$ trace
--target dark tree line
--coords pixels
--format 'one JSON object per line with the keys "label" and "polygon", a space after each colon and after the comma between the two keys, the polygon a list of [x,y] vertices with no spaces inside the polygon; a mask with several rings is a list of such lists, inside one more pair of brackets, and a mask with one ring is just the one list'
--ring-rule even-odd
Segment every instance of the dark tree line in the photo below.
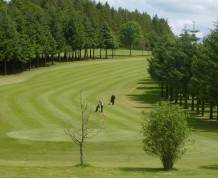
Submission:
{"label": "dark tree line", "polygon": [[[98,3],[88,0],[12,0],[8,2],[0,0],[0,74],[14,73],[35,67],[44,66],[55,61],[69,61],[85,59],[96,59],[96,49],[100,50],[100,58],[104,57],[108,59],[108,50],[113,50],[119,47],[127,47],[131,49],[151,49],[161,36],[165,34],[173,36],[169,26],[166,20],[156,16],[152,17],[145,13],[139,13],[138,11],[130,12],[128,10],[120,8],[116,10],[107,4]],[[121,30],[125,24],[131,22],[137,26],[138,31],[136,32],[137,36],[133,35],[137,40],[130,41],[135,44],[127,44],[120,36]]]}
{"label": "dark tree line", "polygon": [[210,119],[214,119],[215,109],[217,109],[216,113],[218,121],[218,22],[216,26],[211,32],[208,36],[204,38],[203,42],[198,42],[198,39],[196,37],[196,31],[190,30],[185,30],[179,37],[175,38],[171,38],[168,36],[163,36],[159,42],[158,42],[153,50],[153,57],[150,61],[149,71],[153,79],[159,82],[161,90],[161,97],[162,97],[176,103],[177,104],[184,105],[184,108],[188,109],[189,108],[193,111],[195,111],[203,116],[205,115],[205,108],[209,108],[209,114]]}

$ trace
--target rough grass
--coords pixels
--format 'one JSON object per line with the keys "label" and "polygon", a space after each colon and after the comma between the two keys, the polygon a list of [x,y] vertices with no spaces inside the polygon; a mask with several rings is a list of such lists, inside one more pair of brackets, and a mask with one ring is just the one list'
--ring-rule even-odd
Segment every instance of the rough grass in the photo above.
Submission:
{"label": "rough grass", "polygon": [[[0,78],[0,177],[37,177],[50,178],[85,177],[89,178],[120,177],[126,178],[127,177],[185,177],[194,177],[198,178],[217,177],[218,173],[218,125],[215,123],[204,123],[194,118],[190,122],[193,132],[192,137],[194,141],[188,148],[188,153],[176,165],[175,170],[168,172],[163,171],[162,167],[158,158],[145,154],[142,148],[140,128],[141,118],[141,112],[144,110],[147,114],[159,99],[159,93],[158,86],[150,80],[149,76],[146,70],[148,64],[145,57],[129,58],[117,59],[112,60],[70,63],[60,64],[47,68],[43,68],[17,75]],[[83,168],[77,167],[79,159],[78,149],[75,144],[71,143],[64,133],[64,129],[71,121],[77,127],[80,122],[79,98],[79,94],[82,89],[93,108],[93,112],[99,97],[103,97],[105,102],[105,111],[104,115],[97,113],[92,114],[90,127],[99,131],[98,135],[88,140],[86,148],[86,162],[89,166]],[[117,101],[115,106],[109,106],[107,104],[112,93],[117,96]]]}

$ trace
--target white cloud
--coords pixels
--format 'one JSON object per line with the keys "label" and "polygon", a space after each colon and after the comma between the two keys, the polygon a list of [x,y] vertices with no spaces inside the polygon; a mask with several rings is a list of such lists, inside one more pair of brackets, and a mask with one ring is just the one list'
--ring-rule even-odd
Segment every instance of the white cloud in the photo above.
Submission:
{"label": "white cloud", "polygon": [[127,9],[132,10],[137,9],[142,12],[147,12],[151,15],[157,14],[161,17],[168,19],[170,25],[175,33],[179,34],[185,25],[191,25],[194,20],[196,24],[196,28],[200,30],[200,35],[204,35],[208,34],[209,30],[213,28],[214,22],[218,20],[218,0],[98,0],[102,2],[107,2],[116,8],[120,6]]}

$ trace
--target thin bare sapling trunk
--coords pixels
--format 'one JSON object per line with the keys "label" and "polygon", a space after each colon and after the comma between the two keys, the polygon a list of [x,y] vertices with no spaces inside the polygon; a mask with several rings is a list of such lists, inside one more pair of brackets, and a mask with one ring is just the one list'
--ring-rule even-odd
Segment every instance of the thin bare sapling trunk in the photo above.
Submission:
{"label": "thin bare sapling trunk", "polygon": [[96,135],[97,135],[97,132],[88,128],[89,119],[91,114],[91,108],[87,102],[86,98],[84,97],[82,93],[81,93],[80,97],[80,101],[81,119],[81,125],[80,125],[78,130],[75,131],[73,124],[69,127],[65,129],[65,133],[75,144],[79,146],[80,158],[80,166],[83,167],[85,166],[84,160],[85,154],[84,156],[85,149],[84,145],[85,146],[87,139]]}

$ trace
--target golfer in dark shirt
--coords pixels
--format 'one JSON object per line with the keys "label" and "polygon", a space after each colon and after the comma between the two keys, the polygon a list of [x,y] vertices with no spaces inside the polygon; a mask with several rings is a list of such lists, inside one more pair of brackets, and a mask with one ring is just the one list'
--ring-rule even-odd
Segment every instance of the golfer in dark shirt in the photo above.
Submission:
{"label": "golfer in dark shirt", "polygon": [[115,95],[112,95],[111,98],[110,102],[113,106],[115,103],[115,99],[116,99]]}

